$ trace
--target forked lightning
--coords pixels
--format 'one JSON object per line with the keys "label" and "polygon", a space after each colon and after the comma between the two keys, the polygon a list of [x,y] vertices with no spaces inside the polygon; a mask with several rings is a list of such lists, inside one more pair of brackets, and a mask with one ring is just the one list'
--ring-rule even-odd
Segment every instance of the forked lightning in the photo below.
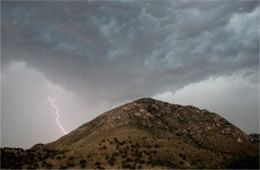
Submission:
{"label": "forked lightning", "polygon": [[59,118],[60,116],[58,107],[54,104],[54,99],[50,97],[48,97],[48,99],[50,102],[52,107],[55,108],[56,112],[56,116],[57,114],[56,118],[56,122],[59,127],[63,132],[64,134],[68,134],[67,133],[63,127],[61,125],[59,121]]}

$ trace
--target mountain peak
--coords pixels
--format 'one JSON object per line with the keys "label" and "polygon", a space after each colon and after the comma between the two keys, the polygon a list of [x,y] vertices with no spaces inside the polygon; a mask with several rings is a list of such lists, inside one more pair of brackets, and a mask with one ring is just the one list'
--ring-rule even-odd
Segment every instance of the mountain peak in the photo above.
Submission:
{"label": "mountain peak", "polygon": [[[177,136],[183,138],[189,142],[197,143],[195,145],[205,145],[205,140],[203,136],[207,136],[207,142],[209,139],[212,143],[210,147],[218,148],[224,151],[235,141],[239,143],[247,142],[252,138],[220,116],[215,113],[210,112],[206,110],[202,110],[193,106],[185,106],[172,104],[149,98],[140,98],[124,105],[120,106],[102,114],[95,119],[81,126],[67,135],[57,140],[67,146],[79,141],[92,134],[101,131],[108,131],[112,129],[121,128],[128,126],[136,128],[146,129],[159,136],[166,136],[170,137]],[[224,147],[218,147],[223,145],[223,138],[227,139],[227,142]],[[54,141],[51,145],[55,145]]]}
{"label": "mountain peak", "polygon": [[143,97],[138,99],[137,99],[132,102],[143,103],[150,103],[158,101],[160,101],[149,97]]}

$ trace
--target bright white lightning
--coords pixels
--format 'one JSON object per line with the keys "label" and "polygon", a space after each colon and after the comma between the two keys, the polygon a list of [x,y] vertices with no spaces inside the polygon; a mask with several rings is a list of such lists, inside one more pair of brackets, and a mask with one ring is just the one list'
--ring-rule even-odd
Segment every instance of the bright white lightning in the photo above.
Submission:
{"label": "bright white lightning", "polygon": [[54,99],[50,97],[48,97],[48,99],[50,102],[52,107],[55,108],[57,117],[56,118],[56,122],[60,129],[62,130],[64,134],[68,134],[67,133],[64,128],[63,128],[59,122],[59,116],[60,116],[58,107],[54,104]]}

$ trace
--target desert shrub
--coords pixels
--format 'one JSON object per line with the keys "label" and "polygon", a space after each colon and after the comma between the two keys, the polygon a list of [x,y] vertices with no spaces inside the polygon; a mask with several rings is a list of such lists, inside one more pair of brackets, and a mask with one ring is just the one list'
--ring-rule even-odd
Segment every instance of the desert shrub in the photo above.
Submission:
{"label": "desert shrub", "polygon": [[130,158],[127,158],[126,161],[128,162],[132,162],[134,161]]}
{"label": "desert shrub", "polygon": [[61,156],[57,156],[56,159],[61,160]]}
{"label": "desert shrub", "polygon": [[179,161],[179,165],[183,165],[185,163],[183,161]]}
{"label": "desert shrub", "polygon": [[79,162],[80,164],[81,169],[82,168],[86,168],[87,161],[83,159],[79,161],[81,162]]}
{"label": "desert shrub", "polygon": [[125,148],[124,153],[126,156],[128,153],[128,152]]}
{"label": "desert shrub", "polygon": [[153,151],[151,152],[155,154],[158,152],[155,150]]}
{"label": "desert shrub", "polygon": [[107,155],[105,155],[105,159],[108,160],[109,158],[109,156]]}
{"label": "desert shrub", "polygon": [[43,156],[43,159],[48,159],[49,155],[50,154],[47,154]]}
{"label": "desert shrub", "polygon": [[259,154],[255,155],[251,155],[243,152],[239,152],[237,153],[229,159],[224,162],[224,164],[225,168],[234,169],[259,169]]}
{"label": "desert shrub", "polygon": [[86,164],[80,164],[80,168],[82,168],[82,169],[86,168]]}
{"label": "desert shrub", "polygon": [[123,169],[135,169],[135,166],[132,165],[127,163],[124,163],[121,165]]}
{"label": "desert shrub", "polygon": [[114,140],[115,143],[119,143],[118,139],[115,137]]}
{"label": "desert shrub", "polygon": [[148,156],[150,156],[150,152],[149,152],[145,150],[143,151],[145,155],[146,154]]}
{"label": "desert shrub", "polygon": [[115,152],[111,155],[114,156],[119,156],[119,153],[117,152]]}
{"label": "desert shrub", "polygon": [[96,168],[97,169],[105,169],[105,168],[100,166],[99,164]]}
{"label": "desert shrub", "polygon": [[35,169],[39,167],[38,163],[34,163],[33,166]]}
{"label": "desert shrub", "polygon": [[48,163],[47,165],[46,163],[46,168],[49,169],[50,169],[54,166],[52,164]]}
{"label": "desert shrub", "polygon": [[143,164],[145,163],[145,161],[139,158],[136,158],[135,161],[136,163]]}
{"label": "desert shrub", "polygon": [[59,169],[67,169],[68,167],[64,165],[61,165]]}
{"label": "desert shrub", "polygon": [[180,157],[184,160],[186,160],[187,159],[186,155],[185,155],[181,153],[180,152],[179,157]]}
{"label": "desert shrub", "polygon": [[124,154],[120,156],[123,158],[126,158],[128,156]]}
{"label": "desert shrub", "polygon": [[81,159],[79,163],[82,164],[86,164],[88,162],[86,160],[82,159],[82,161]]}
{"label": "desert shrub", "polygon": [[101,163],[97,161],[98,162],[95,162],[96,167],[97,166],[101,164]]}
{"label": "desert shrub", "polygon": [[149,145],[144,146],[149,149],[152,148],[152,147],[153,146]]}
{"label": "desert shrub", "polygon": [[147,163],[143,160],[141,160],[137,163],[142,164],[144,164]]}
{"label": "desert shrub", "polygon": [[74,156],[70,156],[69,159],[69,160],[73,160],[74,158]]}
{"label": "desert shrub", "polygon": [[120,145],[124,145],[125,143],[125,141],[120,142],[115,136],[114,141],[115,143]]}
{"label": "desert shrub", "polygon": [[42,163],[42,165],[46,165],[46,160],[43,160]]}
{"label": "desert shrub", "polygon": [[137,158],[142,158],[142,152],[138,152],[137,150],[136,155]]}
{"label": "desert shrub", "polygon": [[76,165],[73,163],[68,163],[68,165],[67,163],[68,167],[74,167]]}
{"label": "desert shrub", "polygon": [[207,166],[202,162],[197,162],[197,164],[194,164],[196,165],[192,167],[195,169],[207,169]]}
{"label": "desert shrub", "polygon": [[115,161],[115,159],[112,155],[108,160],[109,165],[113,166]]}
{"label": "desert shrub", "polygon": [[160,146],[157,144],[154,145],[155,148],[159,148]]}
{"label": "desert shrub", "polygon": [[173,163],[167,160],[152,159],[148,161],[148,164],[151,164],[152,166],[157,165],[162,166],[166,166],[172,168],[174,168],[175,167]]}

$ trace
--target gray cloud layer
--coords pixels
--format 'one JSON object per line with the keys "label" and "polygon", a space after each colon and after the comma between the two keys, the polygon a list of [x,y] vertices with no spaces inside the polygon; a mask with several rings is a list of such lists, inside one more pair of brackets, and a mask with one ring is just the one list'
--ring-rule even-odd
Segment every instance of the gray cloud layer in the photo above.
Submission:
{"label": "gray cloud layer", "polygon": [[143,96],[151,96],[168,91],[174,92],[188,84],[201,81],[213,76],[225,76],[241,70],[247,70],[256,73],[256,80],[252,84],[259,84],[258,74],[259,70],[259,1],[107,1],[85,1],[71,2],[67,1],[45,2],[7,2],[2,2],[1,12],[2,16],[2,72],[4,73],[8,65],[13,62],[25,62],[27,67],[42,73],[47,80],[62,87],[83,99],[88,105],[97,106],[99,102],[114,103],[129,100]]}

